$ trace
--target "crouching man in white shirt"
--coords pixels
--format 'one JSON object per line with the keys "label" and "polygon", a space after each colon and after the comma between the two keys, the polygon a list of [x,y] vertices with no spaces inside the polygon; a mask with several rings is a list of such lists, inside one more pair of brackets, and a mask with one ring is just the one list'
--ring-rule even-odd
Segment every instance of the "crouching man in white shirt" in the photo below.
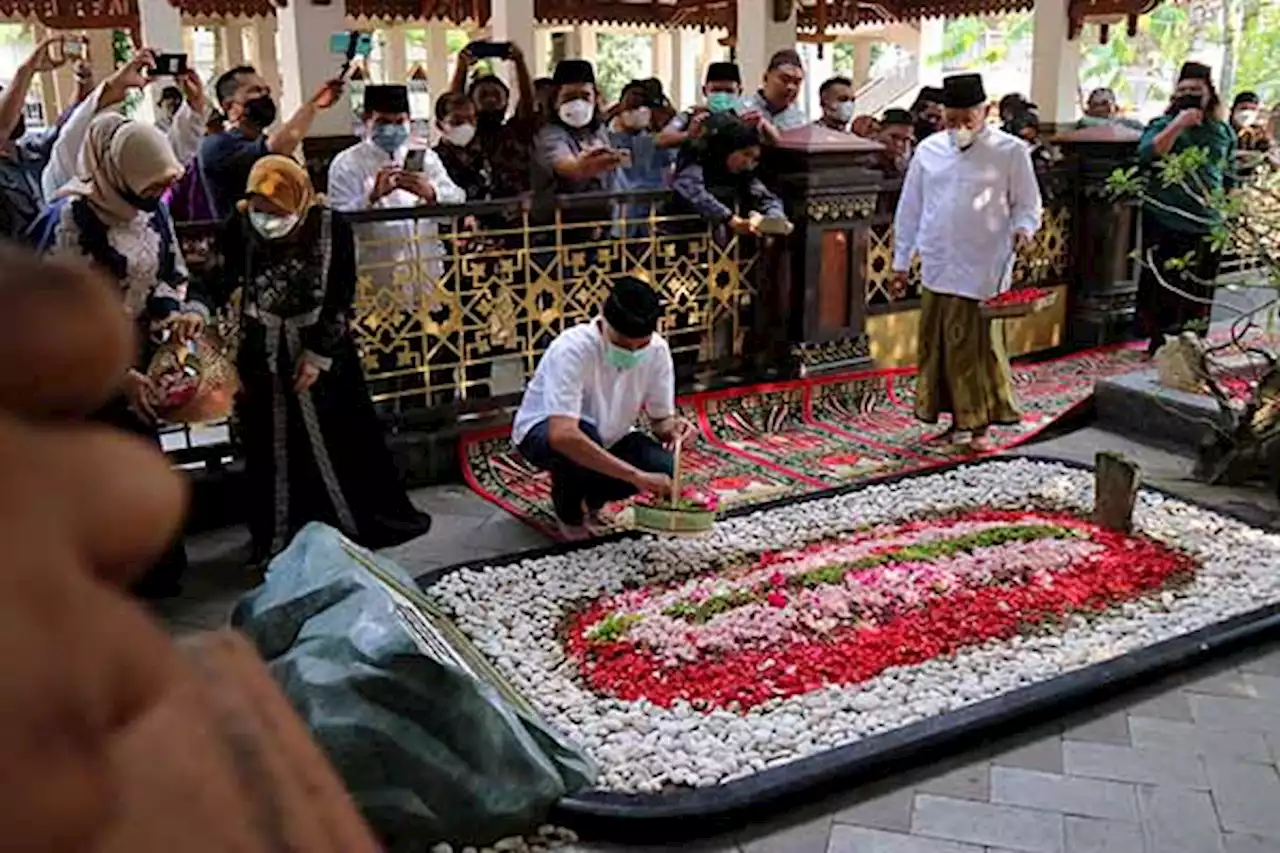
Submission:
{"label": "crouching man in white shirt", "polygon": [[1017,424],[1021,417],[1015,398],[1002,331],[982,316],[981,303],[1008,288],[1016,249],[1028,243],[1041,224],[1041,197],[1027,146],[1022,140],[986,124],[987,100],[980,74],[962,74],[944,79],[945,133],[935,133],[921,142],[909,165],[894,223],[894,291],[904,293],[913,255],[920,254],[922,275],[921,314],[918,341],[915,416],[926,423],[937,423],[941,414],[952,415],[950,427],[932,441],[952,441],[956,432],[968,432],[973,452],[988,452],[993,447],[987,431],[992,424]]}
{"label": "crouching man in white shirt", "polygon": [[[651,288],[637,278],[617,277],[599,318],[564,331],[548,347],[525,394],[513,425],[513,443],[530,463],[551,473],[553,504],[564,537],[577,540],[601,530],[600,510],[607,503],[643,492],[670,495],[673,458],[666,446],[693,437],[693,427],[676,416],[673,361],[667,342],[655,332],[662,306]],[[655,438],[634,428],[642,412],[648,416]]]}

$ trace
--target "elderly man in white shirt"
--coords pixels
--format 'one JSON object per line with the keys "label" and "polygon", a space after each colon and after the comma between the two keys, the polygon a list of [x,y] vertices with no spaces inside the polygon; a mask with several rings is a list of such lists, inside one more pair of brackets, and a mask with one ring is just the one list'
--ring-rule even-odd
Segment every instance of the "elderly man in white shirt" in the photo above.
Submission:
{"label": "elderly man in white shirt", "polygon": [[982,318],[981,303],[1008,288],[1016,250],[1030,241],[1040,225],[1042,202],[1028,147],[1022,140],[986,124],[987,100],[980,74],[962,74],[943,80],[946,133],[934,133],[919,144],[908,169],[894,222],[894,291],[904,292],[913,255],[920,255],[923,285],[917,359],[916,418],[936,424],[941,414],[951,414],[951,426],[933,441],[952,441],[957,432],[968,432],[974,453],[992,450],[988,429],[992,424],[1014,424],[1020,421],[1001,330],[993,334],[992,320]]}
{"label": "elderly man in white shirt", "polygon": [[[41,176],[41,189],[46,201],[51,201],[60,189],[77,174],[80,155],[91,123],[97,115],[111,109],[119,109],[132,89],[144,87],[151,83],[146,72],[155,65],[154,52],[145,48],[95,88],[91,94],[78,104],[65,123],[53,148],[49,162]],[[180,162],[184,162],[194,153],[204,135],[209,106],[201,81],[193,69],[176,78],[186,98],[174,115],[167,131],[167,136]]]}
{"label": "elderly man in white shirt", "polygon": [[[344,212],[406,208],[437,204],[459,204],[466,201],[465,192],[454,183],[435,152],[425,147],[410,147],[410,113],[407,87],[398,85],[369,85],[364,92],[363,115],[366,127],[366,139],[337,155],[330,165],[328,180],[328,201],[333,209]],[[405,218],[354,225],[360,271],[371,274],[376,284],[395,288],[403,297],[402,310],[418,312],[423,296],[430,301],[443,267],[443,249],[437,238],[437,226],[434,219]]]}
{"label": "elderly man in white shirt", "polygon": [[662,305],[649,285],[632,276],[617,277],[598,319],[566,329],[549,345],[525,393],[512,427],[512,443],[532,465],[551,472],[553,504],[563,537],[576,541],[605,528],[599,514],[604,504],[643,492],[670,494],[673,457],[656,439],[634,428],[643,412],[655,436],[667,444],[693,437],[693,427],[676,416],[673,360],[667,342],[655,332]]}

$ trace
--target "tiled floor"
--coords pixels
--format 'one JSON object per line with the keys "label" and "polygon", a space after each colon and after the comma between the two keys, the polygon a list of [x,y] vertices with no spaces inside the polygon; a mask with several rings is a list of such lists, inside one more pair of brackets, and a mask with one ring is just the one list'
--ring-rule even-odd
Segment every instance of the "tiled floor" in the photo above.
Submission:
{"label": "tiled floor", "polygon": [[[583,844],[584,852],[670,850],[753,853],[1194,853],[1280,853],[1280,641],[1272,642],[1164,681],[1141,693],[1120,695],[1104,706],[1085,709],[1064,708],[1062,718],[923,768],[905,770],[879,782],[818,801],[805,808],[707,840],[654,847]],[[503,556],[547,544],[540,535],[458,485],[417,491],[413,500],[432,514],[436,522],[428,535],[389,554],[419,577],[464,560]],[[1087,428],[1028,448],[1022,452],[1088,461],[1099,450],[1120,450],[1141,462],[1146,482],[1243,516],[1258,525],[1274,525],[1280,514],[1275,498],[1260,491],[1210,487],[1188,480],[1189,460]],[[176,632],[211,627],[224,621],[236,597],[254,581],[241,566],[246,552],[245,533],[234,530],[194,537],[189,547],[195,565],[187,595],[162,611]]]}

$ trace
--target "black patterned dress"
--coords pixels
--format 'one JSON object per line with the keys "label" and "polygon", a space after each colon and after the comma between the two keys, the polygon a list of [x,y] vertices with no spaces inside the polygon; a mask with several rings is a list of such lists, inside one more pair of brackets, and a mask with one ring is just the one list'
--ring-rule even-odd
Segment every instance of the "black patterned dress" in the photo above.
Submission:
{"label": "black patterned dress", "polygon": [[[242,288],[239,369],[243,388],[237,406],[248,475],[247,509],[257,557],[275,555],[310,520],[328,523],[369,548],[389,547],[428,532],[430,517],[414,509],[401,485],[368,394],[350,329],[356,277],[354,243],[350,227],[325,207],[316,206],[288,239],[269,241],[258,235],[242,213],[231,217],[224,231],[223,246],[229,289]],[[297,393],[292,389],[298,359],[307,358],[322,368],[320,378],[309,390]]]}

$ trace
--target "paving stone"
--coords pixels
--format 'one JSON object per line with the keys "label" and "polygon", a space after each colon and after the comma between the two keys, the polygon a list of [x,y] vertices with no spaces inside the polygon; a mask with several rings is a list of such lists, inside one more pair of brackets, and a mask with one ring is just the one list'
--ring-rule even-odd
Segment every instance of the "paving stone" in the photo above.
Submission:
{"label": "paving stone", "polygon": [[1214,730],[1188,723],[1136,716],[1130,718],[1130,730],[1135,748],[1218,756],[1229,759],[1265,763],[1271,763],[1273,759],[1271,750],[1263,735],[1257,732],[1234,730]]}
{"label": "paving stone", "polygon": [[[1280,677],[1256,673],[1244,673],[1242,677],[1244,682],[1250,689],[1253,695],[1260,699],[1268,701],[1280,701]],[[1276,712],[1280,715],[1280,708]]]}
{"label": "paving stone", "polygon": [[980,801],[987,801],[990,797],[990,764],[986,762],[978,762],[953,769],[922,781],[916,787],[916,792],[934,794],[941,796]]}
{"label": "paving stone", "polygon": [[827,853],[984,853],[984,847],[951,841],[855,826],[836,825],[832,830]]}
{"label": "paving stone", "polygon": [[1126,745],[1130,744],[1127,713],[1120,711],[1075,724],[1071,724],[1064,732],[1063,737],[1067,740]]}
{"label": "paving stone", "polygon": [[1274,703],[1256,699],[1191,694],[1189,697],[1195,723],[1208,728],[1268,732],[1280,732],[1280,708]]}
{"label": "paving stone", "polygon": [[1201,677],[1182,685],[1183,690],[1190,693],[1204,693],[1223,696],[1240,697],[1254,697],[1253,690],[1244,681],[1241,672],[1237,669],[1233,668]]}
{"label": "paving stone", "polygon": [[1142,853],[1144,842],[1142,830],[1139,824],[1083,817],[1067,816],[1065,820],[1066,853]]}
{"label": "paving stone", "polygon": [[1122,820],[1136,823],[1138,819],[1136,794],[1132,785],[1079,777],[1072,777],[1014,768],[993,767],[991,779],[991,802],[1075,815]]}
{"label": "paving stone", "polygon": [[1191,790],[1166,785],[1142,787],[1138,791],[1139,806],[1145,836],[1151,853],[1223,853],[1222,840],[1213,803],[1208,792]]}
{"label": "paving stone", "polygon": [[834,814],[834,820],[838,823],[849,824],[885,830],[909,830],[914,799],[914,791],[908,786],[884,794],[861,801],[844,808]]}
{"label": "paving stone", "polygon": [[912,829],[917,834],[967,843],[995,846],[1028,853],[1063,853],[1063,820],[1061,815],[1008,806],[974,802],[919,793],[916,798]]}
{"label": "paving stone", "polygon": [[1280,677],[1280,649],[1274,649],[1251,660],[1244,661],[1239,664],[1239,669],[1245,672],[1265,674]]}
{"label": "paving stone", "polygon": [[789,823],[779,822],[757,828],[751,828],[739,833],[738,842],[743,853],[825,853],[833,825],[831,815],[820,815],[809,819]]}
{"label": "paving stone", "polygon": [[996,765],[1061,774],[1063,770],[1062,740],[1060,736],[1053,735],[1013,748],[994,757],[991,762]]}
{"label": "paving stone", "polygon": [[1140,701],[1130,706],[1127,710],[1130,720],[1135,716],[1163,719],[1168,720],[1189,722],[1193,720],[1187,694],[1179,690],[1172,690]]}
{"label": "paving stone", "polygon": [[1227,831],[1249,833],[1280,838],[1280,778],[1274,766],[1230,761],[1213,758],[1206,761],[1213,799],[1222,828]]}
{"label": "paving stone", "polygon": [[1190,788],[1207,789],[1208,785],[1200,758],[1194,755],[1132,748],[1105,744],[1067,741],[1064,745],[1064,764],[1067,775],[1078,776],[1141,784],[1172,784]]}
{"label": "paving stone", "polygon": [[1226,833],[1224,837],[1226,853],[1280,853],[1280,839],[1262,837],[1239,833]]}

